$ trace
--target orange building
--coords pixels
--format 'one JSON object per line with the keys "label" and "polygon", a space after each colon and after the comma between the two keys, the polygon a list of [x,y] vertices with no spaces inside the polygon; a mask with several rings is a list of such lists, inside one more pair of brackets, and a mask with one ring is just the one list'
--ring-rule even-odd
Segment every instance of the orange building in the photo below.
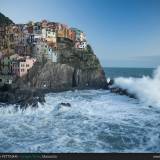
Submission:
{"label": "orange building", "polygon": [[69,29],[68,28],[67,34],[67,38],[73,41],[74,42],[75,42],[76,36],[76,34],[73,30]]}
{"label": "orange building", "polygon": [[61,38],[65,38],[65,30],[64,29],[62,30],[63,29],[57,31],[57,37]]}
{"label": "orange building", "polygon": [[72,30],[68,28],[63,26],[63,27],[60,28],[57,32],[57,37],[62,38],[66,38],[74,42],[76,37],[76,33]]}

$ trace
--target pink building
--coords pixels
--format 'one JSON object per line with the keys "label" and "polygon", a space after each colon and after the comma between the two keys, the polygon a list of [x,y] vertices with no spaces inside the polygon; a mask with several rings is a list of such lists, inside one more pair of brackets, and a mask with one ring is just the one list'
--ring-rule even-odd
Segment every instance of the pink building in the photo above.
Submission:
{"label": "pink building", "polygon": [[27,74],[29,70],[29,68],[30,70],[36,61],[36,59],[34,58],[30,58],[28,55],[27,57],[21,58],[16,60],[12,62],[12,73],[19,77],[21,77]]}

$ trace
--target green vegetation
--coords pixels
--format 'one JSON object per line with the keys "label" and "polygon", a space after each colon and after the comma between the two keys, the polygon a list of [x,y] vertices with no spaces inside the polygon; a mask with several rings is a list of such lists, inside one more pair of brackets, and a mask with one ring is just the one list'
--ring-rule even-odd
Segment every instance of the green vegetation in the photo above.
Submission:
{"label": "green vegetation", "polygon": [[93,52],[92,48],[88,43],[87,48],[87,52],[93,54]]}
{"label": "green vegetation", "polygon": [[5,16],[1,13],[0,14],[0,26],[3,26],[13,24],[13,21],[9,19],[9,18]]}

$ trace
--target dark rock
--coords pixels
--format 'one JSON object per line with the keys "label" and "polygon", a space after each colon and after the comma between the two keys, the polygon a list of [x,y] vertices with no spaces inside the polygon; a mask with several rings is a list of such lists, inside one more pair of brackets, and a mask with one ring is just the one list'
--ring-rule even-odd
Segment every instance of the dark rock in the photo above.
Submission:
{"label": "dark rock", "polygon": [[67,107],[71,107],[71,104],[69,103],[62,103],[64,102],[60,103],[60,105],[67,106]]}
{"label": "dark rock", "polygon": [[45,102],[44,95],[44,94],[42,91],[41,93],[37,91],[27,90],[11,90],[7,91],[4,91],[6,92],[0,91],[0,102],[2,102],[8,104],[15,104],[21,107],[21,108],[25,108],[30,105],[31,106],[36,107],[38,106],[38,102],[43,103]]}
{"label": "dark rock", "polygon": [[113,93],[120,94],[121,95],[125,95],[131,98],[137,99],[135,98],[137,98],[136,95],[130,93],[125,89],[124,89],[117,87],[112,87],[108,89]]}
{"label": "dark rock", "polygon": [[114,86],[114,79],[111,79],[108,83],[108,89],[113,93],[115,93],[121,95],[125,95],[131,98],[137,99],[135,98],[137,98],[136,95],[132,94],[127,91],[127,89],[124,89],[117,87]]}
{"label": "dark rock", "polygon": [[114,80],[112,79],[108,82],[108,86],[112,86],[114,84]]}
{"label": "dark rock", "polygon": [[78,89],[89,88],[95,89],[102,88],[107,88],[107,84],[105,74],[103,69],[100,64],[99,60],[97,58],[94,53],[91,53],[87,51],[77,51],[73,49],[67,49],[59,51],[59,63],[53,63],[49,61],[43,64],[41,63],[36,63],[33,68],[29,71],[28,75],[22,79],[18,82],[18,86],[37,89],[48,89],[54,91],[62,91],[69,90],[74,88]]}

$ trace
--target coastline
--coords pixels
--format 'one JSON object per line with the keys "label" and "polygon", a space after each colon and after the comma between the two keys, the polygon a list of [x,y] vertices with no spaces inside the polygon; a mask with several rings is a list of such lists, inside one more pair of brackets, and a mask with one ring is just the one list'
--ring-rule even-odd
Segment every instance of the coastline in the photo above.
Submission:
{"label": "coastline", "polygon": [[9,104],[14,104],[21,107],[21,108],[25,108],[29,106],[36,107],[38,107],[38,103],[44,104],[46,102],[45,99],[45,94],[52,93],[58,93],[68,91],[85,90],[91,90],[95,89],[95,90],[99,89],[111,91],[109,92],[120,95],[127,96],[131,98],[137,99],[136,95],[130,93],[125,89],[124,89],[117,87],[114,86],[114,82],[113,81],[110,83],[106,83],[108,84],[104,87],[86,87],[72,87],[64,89],[36,89],[30,88],[26,89],[11,89],[7,91],[0,91],[0,103]]}
{"label": "coastline", "polygon": [[10,104],[14,104],[23,108],[28,107],[30,104],[33,107],[37,107],[38,105],[38,103],[45,103],[45,94],[52,93],[57,93],[67,91],[84,90],[99,89],[103,89],[105,90],[109,88],[107,86],[103,88],[99,87],[81,87],[67,88],[62,90],[60,89],[36,89],[30,88],[26,89],[10,89],[6,91],[1,91],[0,89],[0,103]]}

